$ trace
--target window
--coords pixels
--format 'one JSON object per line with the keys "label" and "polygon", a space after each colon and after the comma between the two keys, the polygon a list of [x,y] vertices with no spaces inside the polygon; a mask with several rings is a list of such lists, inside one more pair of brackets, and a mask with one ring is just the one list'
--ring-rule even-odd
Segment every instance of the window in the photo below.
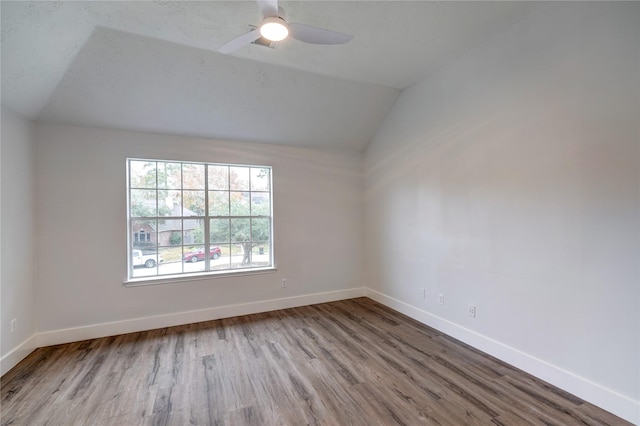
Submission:
{"label": "window", "polygon": [[190,274],[210,274],[264,269],[273,267],[271,167],[265,166],[255,166],[128,159],[128,227],[129,279],[148,277],[163,277]]}
{"label": "window", "polygon": [[138,233],[134,233],[134,238],[135,242],[139,242],[142,243],[146,241],[149,242],[151,234],[149,233],[147,233],[143,230],[142,230]]}

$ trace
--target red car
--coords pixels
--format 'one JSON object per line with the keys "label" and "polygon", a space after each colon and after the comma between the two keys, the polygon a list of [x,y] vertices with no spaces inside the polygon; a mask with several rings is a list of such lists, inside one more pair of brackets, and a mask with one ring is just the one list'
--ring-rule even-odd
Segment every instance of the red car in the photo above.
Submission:
{"label": "red car", "polygon": [[[185,261],[196,263],[196,262],[204,260],[205,256],[205,250],[198,250],[190,252],[184,254],[183,259]],[[215,246],[210,248],[210,258],[215,260],[221,256],[221,251],[219,247]]]}

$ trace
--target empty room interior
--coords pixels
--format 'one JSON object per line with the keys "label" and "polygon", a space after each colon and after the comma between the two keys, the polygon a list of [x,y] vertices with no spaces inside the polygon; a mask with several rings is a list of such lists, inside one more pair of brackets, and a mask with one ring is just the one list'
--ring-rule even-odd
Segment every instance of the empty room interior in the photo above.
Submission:
{"label": "empty room interior", "polygon": [[[640,424],[640,2],[382,1],[1,1],[1,202],[0,423],[4,424],[169,424],[388,424],[603,425]],[[285,33],[268,34],[270,25]]]}

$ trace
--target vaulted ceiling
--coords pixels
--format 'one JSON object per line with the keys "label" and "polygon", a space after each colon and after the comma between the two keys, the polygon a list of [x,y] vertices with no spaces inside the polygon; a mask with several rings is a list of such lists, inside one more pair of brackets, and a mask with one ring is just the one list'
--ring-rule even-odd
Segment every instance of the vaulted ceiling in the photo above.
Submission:
{"label": "vaulted ceiling", "polygon": [[37,121],[315,147],[363,151],[401,91],[530,12],[533,4],[525,2],[358,1],[280,1],[290,22],[298,22],[354,35],[350,44],[335,46],[310,45],[287,39],[272,49],[254,44],[227,55],[216,52],[219,47],[261,21],[260,9],[254,1],[158,1],[1,2],[2,104]]}

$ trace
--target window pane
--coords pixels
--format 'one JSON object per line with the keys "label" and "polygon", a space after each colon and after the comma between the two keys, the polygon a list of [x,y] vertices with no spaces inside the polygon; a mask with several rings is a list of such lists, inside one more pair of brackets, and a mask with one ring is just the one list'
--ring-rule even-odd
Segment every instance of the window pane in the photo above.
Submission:
{"label": "window pane", "polygon": [[177,217],[182,216],[182,204],[181,200],[182,198],[181,191],[177,190],[158,190],[158,216],[170,216]]}
{"label": "window pane", "polygon": [[251,193],[251,215],[254,216],[264,215],[266,216],[270,215],[270,198],[269,193],[265,192],[259,192],[255,193]]}
{"label": "window pane", "polygon": [[158,264],[160,260],[158,256],[158,250],[154,247],[146,248],[132,249],[130,254],[131,256],[131,264],[133,268],[133,276],[135,277],[150,276],[157,275],[158,269]]}
{"label": "window pane", "polygon": [[204,244],[204,219],[185,219],[183,222],[183,245],[196,244]]}
{"label": "window pane", "polygon": [[230,212],[232,216],[248,216],[250,213],[250,201],[249,192],[230,192]]}
{"label": "window pane", "polygon": [[229,192],[224,191],[209,191],[209,216],[229,216]]}
{"label": "window pane", "polygon": [[181,189],[182,185],[182,178],[181,173],[182,167],[181,163],[174,163],[158,162],[158,188],[169,189]]}
{"label": "window pane", "polygon": [[146,220],[136,219],[131,221],[130,229],[133,248],[139,248],[141,249],[150,247],[154,247],[157,245],[156,220]]}
{"label": "window pane", "polygon": [[130,161],[130,188],[156,188],[156,163],[148,161]]}
{"label": "window pane", "polygon": [[250,219],[246,219],[231,219],[230,221],[231,227],[230,231],[231,235],[231,242],[237,243],[241,242],[250,241]]}
{"label": "window pane", "polygon": [[131,209],[130,215],[133,217],[155,217],[157,212],[156,205],[156,190],[131,189],[130,209]]}
{"label": "window pane", "polygon": [[208,176],[209,190],[229,190],[229,166],[219,166],[209,165],[208,170]]}
{"label": "window pane", "polygon": [[183,191],[183,196],[184,204],[182,216],[203,216],[205,213],[205,191]]}
{"label": "window pane", "polygon": [[230,167],[230,189],[238,191],[246,191],[250,190],[249,184],[250,180],[249,178],[250,174],[250,167]]}
{"label": "window pane", "polygon": [[251,191],[269,191],[270,181],[270,176],[269,169],[263,168],[251,168]]}
{"label": "window pane", "polygon": [[270,259],[269,246],[268,244],[259,244],[254,246],[252,250],[252,266],[257,267],[262,267],[269,266],[271,263]]}
{"label": "window pane", "polygon": [[251,219],[251,233],[253,242],[268,242],[270,239],[270,226],[268,218],[261,218],[257,219]]}
{"label": "window pane", "polygon": [[204,245],[191,245],[189,246],[185,246],[184,249],[183,261],[186,262],[196,263],[204,260]]}
{"label": "window pane", "polygon": [[211,270],[226,270],[230,269],[231,255],[230,257],[231,251],[231,246],[228,244],[221,244],[216,246],[220,251],[220,257],[211,261],[210,263],[211,267]]}
{"label": "window pane", "polygon": [[229,219],[210,219],[210,244],[217,244],[228,243],[230,240],[230,234]]}
{"label": "window pane", "polygon": [[158,221],[158,236],[159,246],[178,246],[182,244],[182,219],[162,219]]}
{"label": "window pane", "polygon": [[205,168],[205,164],[183,164],[183,173],[182,177],[183,185],[183,189],[205,189],[205,174],[204,172]]}
{"label": "window pane", "polygon": [[205,265],[205,253],[204,246],[185,246],[184,249],[183,261],[184,267],[184,272],[190,273],[191,272],[197,272],[204,271]]}

